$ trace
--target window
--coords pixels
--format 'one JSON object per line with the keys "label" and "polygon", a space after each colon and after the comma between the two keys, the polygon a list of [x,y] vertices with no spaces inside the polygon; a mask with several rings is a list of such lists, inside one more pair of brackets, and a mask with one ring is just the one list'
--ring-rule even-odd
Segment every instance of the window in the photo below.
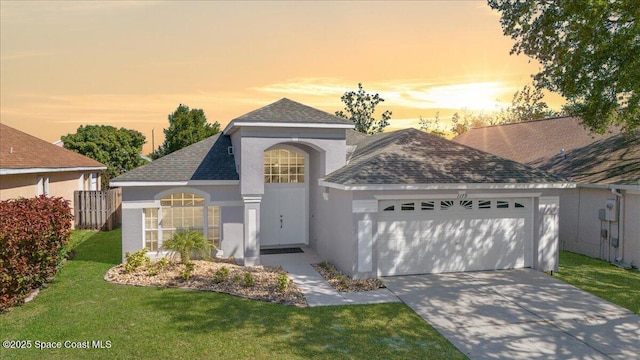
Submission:
{"label": "window", "polygon": [[153,251],[159,250],[162,246],[162,242],[171,238],[176,232],[187,229],[199,231],[205,236],[214,247],[219,248],[220,236],[220,206],[206,206],[204,197],[193,193],[176,193],[165,197],[160,200],[161,209],[149,208],[143,209],[144,215],[144,224],[145,246],[148,250]]}
{"label": "window", "polygon": [[489,200],[479,200],[478,203],[478,208],[481,209],[491,209],[491,201]]}
{"label": "window", "polygon": [[525,208],[525,207],[522,203],[516,202],[514,204],[515,208]]}
{"label": "window", "polygon": [[49,177],[38,177],[37,190],[37,196],[43,195],[48,196],[49,196]]}
{"label": "window", "polygon": [[92,191],[97,191],[98,189],[98,184],[97,182],[98,178],[97,173],[90,173],[89,176],[89,190]]}
{"label": "window", "polygon": [[145,244],[145,248],[151,251],[158,251],[158,209],[154,208],[147,208],[143,209],[144,223],[145,231],[144,229]]}
{"label": "window", "polygon": [[411,211],[415,210],[415,206],[413,202],[409,203],[403,203],[401,206],[401,211]]}
{"label": "window", "polygon": [[421,210],[435,210],[435,202],[433,201],[425,201],[421,202]]}
{"label": "window", "polygon": [[275,149],[264,152],[264,183],[303,183],[305,180],[305,161],[304,156],[293,151],[282,149]]}
{"label": "window", "polygon": [[395,205],[391,205],[386,207],[382,210],[385,211],[394,211],[395,209]]}
{"label": "window", "polygon": [[497,200],[497,208],[509,208],[509,202],[504,200]]}

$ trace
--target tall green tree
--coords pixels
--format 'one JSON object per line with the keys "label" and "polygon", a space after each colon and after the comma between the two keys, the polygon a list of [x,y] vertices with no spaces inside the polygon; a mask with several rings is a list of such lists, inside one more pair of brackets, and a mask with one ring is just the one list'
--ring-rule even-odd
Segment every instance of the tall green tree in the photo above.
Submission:
{"label": "tall green tree", "polygon": [[220,124],[216,122],[212,124],[208,123],[205,115],[203,109],[189,109],[187,105],[180,104],[176,110],[168,116],[169,127],[163,130],[165,137],[163,144],[155,151],[151,155],[152,159],[156,159],[217,134],[220,130]]}
{"label": "tall green tree", "polygon": [[382,113],[380,119],[376,120],[373,116],[377,105],[385,100],[377,94],[370,94],[364,91],[361,83],[358,83],[358,91],[346,91],[340,100],[345,104],[344,111],[335,111],[336,116],[352,121],[355,125],[355,130],[367,134],[373,134],[382,132],[389,123],[392,113],[391,111],[387,110]]}
{"label": "tall green tree", "polygon": [[145,160],[141,156],[142,148],[145,142],[145,136],[138,131],[124,128],[118,129],[112,126],[104,125],[91,125],[83,126],[81,125],[74,134],[70,134],[60,137],[63,143],[65,148],[76,152],[91,158],[104,164],[107,165],[106,176],[103,176],[103,188],[107,188],[109,179],[113,178],[125,172],[145,164]]}
{"label": "tall green tree", "polygon": [[500,12],[503,33],[516,41],[510,54],[524,54],[540,62],[542,69],[534,76],[535,86],[559,93],[568,100],[567,111],[582,118],[584,123],[594,131],[603,133],[610,124],[619,124],[629,132],[640,125],[640,27],[638,21],[640,10],[637,0],[571,0],[551,1],[529,0],[488,0],[489,6]]}

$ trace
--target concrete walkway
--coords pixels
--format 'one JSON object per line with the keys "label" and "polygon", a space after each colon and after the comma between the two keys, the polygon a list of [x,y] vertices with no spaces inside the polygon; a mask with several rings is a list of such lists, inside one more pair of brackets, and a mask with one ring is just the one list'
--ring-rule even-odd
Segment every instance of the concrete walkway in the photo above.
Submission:
{"label": "concrete walkway", "polygon": [[400,300],[387,289],[379,289],[374,291],[345,293],[336,291],[325,280],[311,265],[322,261],[311,249],[303,248],[304,253],[283,254],[271,255],[261,255],[261,261],[262,265],[277,265],[281,266],[288,272],[290,277],[301,290],[304,294],[309,307],[322,306],[365,304],[370,304],[394,302],[400,302]]}
{"label": "concrete walkway", "polygon": [[427,321],[471,359],[640,359],[640,317],[625,309],[540,272],[528,269],[515,270],[389,277],[382,279],[386,286],[406,304]]}

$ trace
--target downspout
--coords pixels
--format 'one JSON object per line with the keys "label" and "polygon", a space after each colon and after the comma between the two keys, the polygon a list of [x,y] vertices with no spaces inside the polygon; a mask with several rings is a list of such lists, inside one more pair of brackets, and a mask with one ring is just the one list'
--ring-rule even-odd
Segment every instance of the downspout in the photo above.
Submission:
{"label": "downspout", "polygon": [[624,201],[625,201],[623,194],[616,189],[612,187],[610,192],[619,198],[618,225],[617,223],[618,230],[618,234],[619,246],[618,251],[619,255],[615,257],[615,262],[619,263],[623,260],[624,254],[624,213],[625,205]]}

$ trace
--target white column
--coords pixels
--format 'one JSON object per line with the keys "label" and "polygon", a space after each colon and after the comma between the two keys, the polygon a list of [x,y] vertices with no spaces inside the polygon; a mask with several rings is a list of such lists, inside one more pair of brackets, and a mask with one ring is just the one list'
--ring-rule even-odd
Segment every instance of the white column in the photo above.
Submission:
{"label": "white column", "polygon": [[244,213],[244,266],[254,266],[260,264],[260,206],[262,195],[243,195]]}

